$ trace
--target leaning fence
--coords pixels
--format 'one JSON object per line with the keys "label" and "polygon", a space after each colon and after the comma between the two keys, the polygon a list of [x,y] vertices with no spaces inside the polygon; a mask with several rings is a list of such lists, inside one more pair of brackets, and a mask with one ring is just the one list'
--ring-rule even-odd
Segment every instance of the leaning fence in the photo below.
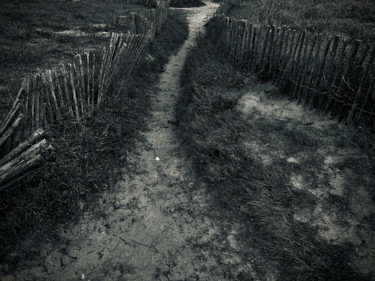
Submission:
{"label": "leaning fence", "polygon": [[73,119],[78,121],[102,106],[111,83],[120,76],[127,77],[140,62],[143,56],[145,48],[160,30],[162,22],[166,19],[169,1],[158,1],[158,7],[140,12],[133,15],[133,24],[132,31],[125,34],[119,34],[113,33],[108,47],[104,47],[99,56],[92,52],[85,52],[76,55],[74,61],[62,64],[58,67],[42,72],[38,72],[31,77],[24,78],[22,85],[8,114],[0,128],[0,191],[19,181],[34,169],[39,166],[45,161],[50,149],[44,133],[44,129],[60,120]]}
{"label": "leaning fence", "polygon": [[375,47],[368,44],[364,44],[359,40],[348,40],[339,36],[326,37],[319,34],[313,34],[305,30],[301,31],[292,30],[288,27],[264,26],[255,25],[246,20],[238,20],[225,16],[225,11],[229,9],[228,3],[221,7],[216,15],[210,28],[211,37],[216,43],[221,45],[236,66],[252,71],[260,72],[287,88],[292,97],[307,106],[322,110],[337,118],[337,120],[359,125],[373,126],[375,114],[375,96],[374,92],[375,76],[374,60],[375,54]]}

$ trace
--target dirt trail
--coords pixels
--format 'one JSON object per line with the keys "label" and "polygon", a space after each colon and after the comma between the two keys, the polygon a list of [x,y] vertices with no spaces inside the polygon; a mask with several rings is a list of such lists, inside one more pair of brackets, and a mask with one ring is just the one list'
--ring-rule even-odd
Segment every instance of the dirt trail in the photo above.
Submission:
{"label": "dirt trail", "polygon": [[156,280],[230,280],[234,271],[251,272],[251,266],[244,264],[235,252],[237,248],[234,230],[223,227],[223,223],[212,219],[212,211],[207,208],[209,199],[202,189],[198,187],[190,163],[185,157],[176,135],[174,107],[175,100],[179,92],[179,77],[188,51],[193,45],[198,33],[203,31],[204,23],[212,16],[218,5],[210,2],[204,7],[183,10],[188,14],[190,32],[187,40],[178,53],[172,57],[160,79],[159,92],[155,93],[151,119],[148,124],[148,129],[144,134],[144,141],[139,143],[136,150],[129,160],[130,165],[123,169],[124,179],[102,195],[97,207],[100,212],[85,212],[78,224],[58,228],[58,234],[64,243],[56,245],[47,242],[41,246],[28,239],[19,248],[36,253],[32,259],[24,257],[18,270],[0,278],[2,280]]}

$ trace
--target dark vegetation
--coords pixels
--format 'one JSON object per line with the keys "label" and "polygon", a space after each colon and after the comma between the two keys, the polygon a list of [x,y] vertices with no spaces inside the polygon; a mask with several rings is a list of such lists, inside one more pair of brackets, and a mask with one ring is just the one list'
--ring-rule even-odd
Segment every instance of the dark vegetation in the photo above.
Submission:
{"label": "dark vegetation", "polygon": [[170,6],[173,7],[179,7],[177,8],[186,7],[198,7],[206,5],[200,0],[171,0],[170,2]]}
{"label": "dark vegetation", "polygon": [[52,161],[43,166],[38,173],[27,179],[25,183],[11,190],[4,190],[0,197],[0,248],[5,249],[10,246],[25,233],[36,232],[44,239],[48,230],[52,236],[55,224],[76,218],[81,214],[82,210],[79,206],[79,202],[86,201],[89,208],[94,208],[95,193],[102,191],[121,178],[121,169],[126,163],[126,157],[140,137],[139,133],[144,127],[148,113],[150,97],[155,91],[159,73],[163,71],[162,66],[167,63],[169,57],[184,41],[188,33],[187,25],[185,21],[170,15],[156,41],[151,43],[141,67],[133,73],[129,79],[116,81],[111,87],[109,97],[102,109],[81,122],[68,121],[64,120],[48,129],[49,140],[54,149]]}
{"label": "dark vegetation", "polygon": [[[191,52],[187,60],[182,80],[183,92],[179,98],[176,110],[180,125],[179,133],[191,156],[196,172],[207,185],[208,190],[214,197],[211,207],[224,210],[229,223],[238,222],[242,225],[241,238],[241,250],[245,258],[250,259],[257,272],[261,274],[276,268],[276,274],[279,280],[367,280],[355,272],[350,266],[350,247],[330,245],[319,237],[316,229],[292,218],[296,208],[314,208],[315,200],[305,191],[293,191],[288,180],[293,169],[302,169],[303,166],[314,167],[317,163],[314,157],[308,158],[302,166],[294,166],[282,161],[277,161],[268,166],[258,160],[260,151],[252,150],[245,146],[244,142],[255,139],[263,139],[263,145],[277,147],[284,143],[281,139],[286,139],[290,145],[285,151],[316,151],[319,141],[313,134],[308,135],[303,131],[289,129],[281,121],[275,124],[260,119],[247,122],[236,108],[239,96],[238,92],[243,86],[246,75],[233,68],[221,50],[211,44],[207,38],[202,38]],[[265,139],[273,134],[278,134],[279,140]],[[250,277],[239,275],[236,280],[251,280]]]}
{"label": "dark vegetation", "polygon": [[286,25],[293,29],[300,30],[307,30],[314,33],[324,33],[330,35],[341,35],[347,38],[360,39],[366,42],[375,43],[375,2],[372,0],[333,0],[329,1],[319,0],[286,0],[282,1],[276,0],[246,0],[246,6],[235,7],[229,11],[228,16],[240,19],[246,19],[256,24],[281,26]]}

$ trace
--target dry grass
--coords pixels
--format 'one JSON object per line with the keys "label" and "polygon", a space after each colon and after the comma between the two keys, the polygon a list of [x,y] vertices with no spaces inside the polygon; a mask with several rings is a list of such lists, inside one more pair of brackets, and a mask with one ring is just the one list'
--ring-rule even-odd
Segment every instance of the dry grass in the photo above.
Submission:
{"label": "dry grass", "polygon": [[109,42],[110,32],[125,32],[130,29],[130,12],[147,9],[146,7],[139,5],[92,2],[68,1],[59,0],[49,1],[45,0],[25,1],[5,1],[0,2],[0,120],[7,112],[16,92],[19,88],[23,77],[34,74],[39,69],[50,69],[61,62],[72,59],[76,53],[86,50],[98,50]]}
{"label": "dry grass", "polygon": [[[289,128],[281,121],[275,124],[271,124],[265,120],[247,122],[236,108],[239,95],[235,93],[243,86],[244,76],[233,68],[219,50],[210,44],[208,39],[202,39],[191,53],[186,63],[182,84],[184,88],[176,109],[180,125],[180,135],[192,157],[197,174],[205,181],[211,193],[216,196],[212,203],[213,208],[224,210],[229,222],[241,220],[243,226],[241,242],[243,243],[242,254],[250,259],[252,249],[259,251],[269,264],[259,263],[260,259],[252,258],[252,264],[259,274],[265,274],[270,267],[277,271],[278,280],[367,280],[358,274],[349,266],[351,249],[349,245],[334,246],[319,237],[317,230],[307,224],[296,221],[293,217],[295,210],[314,208],[317,200],[304,190],[296,191],[291,188],[289,180],[292,171],[308,167],[315,171],[320,160],[312,157],[300,165],[290,164],[285,161],[275,161],[270,167],[258,160],[260,151],[253,151],[244,145],[246,141],[258,138],[258,141],[264,141],[263,147],[272,146],[276,148],[284,140],[291,146],[286,151],[300,150],[312,155],[320,143],[318,138],[299,130]],[[250,280],[241,276],[237,276],[237,280]],[[270,138],[276,133],[278,140]],[[315,175],[311,174],[310,182],[312,183]],[[273,268],[274,263],[278,264],[278,269]]]}
{"label": "dry grass", "polygon": [[88,116],[81,124],[70,120],[63,120],[48,130],[49,140],[54,148],[53,159],[40,169],[38,173],[27,179],[25,183],[11,190],[5,190],[0,197],[0,248],[12,245],[23,233],[36,232],[40,235],[53,234],[55,223],[78,218],[82,211],[79,207],[81,202],[86,201],[86,205],[95,204],[95,193],[101,191],[118,180],[121,176],[121,168],[126,165],[126,157],[133,148],[135,142],[139,140],[140,136],[139,132],[144,128],[148,113],[150,97],[155,91],[159,74],[162,70],[162,66],[167,63],[169,57],[184,41],[188,33],[186,22],[169,15],[162,31],[155,42],[151,43],[147,51],[148,56],[137,71],[127,80],[121,80],[112,85],[110,99],[106,101],[106,106],[92,116]]}
{"label": "dry grass", "polygon": [[297,30],[307,30],[314,33],[324,33],[330,35],[334,35],[339,34],[347,38],[360,39],[366,42],[375,43],[375,2],[371,0],[334,0],[330,1],[312,0],[248,0],[246,6],[236,7],[230,10],[229,16],[241,19],[246,19],[254,23],[264,25],[274,25],[281,26],[285,25]]}

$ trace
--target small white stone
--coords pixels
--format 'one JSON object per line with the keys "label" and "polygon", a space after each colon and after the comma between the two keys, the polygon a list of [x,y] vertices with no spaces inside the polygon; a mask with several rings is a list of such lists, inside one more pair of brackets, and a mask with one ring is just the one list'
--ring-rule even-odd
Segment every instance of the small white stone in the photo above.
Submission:
{"label": "small white stone", "polygon": [[156,157],[156,161],[159,161],[160,160],[159,157]]}
{"label": "small white stone", "polygon": [[83,273],[81,276],[82,281],[83,280],[85,279],[85,275]]}
{"label": "small white stone", "polygon": [[288,157],[290,158],[287,158],[287,162],[290,163],[300,164],[299,163],[299,162],[296,158],[292,157]]}

